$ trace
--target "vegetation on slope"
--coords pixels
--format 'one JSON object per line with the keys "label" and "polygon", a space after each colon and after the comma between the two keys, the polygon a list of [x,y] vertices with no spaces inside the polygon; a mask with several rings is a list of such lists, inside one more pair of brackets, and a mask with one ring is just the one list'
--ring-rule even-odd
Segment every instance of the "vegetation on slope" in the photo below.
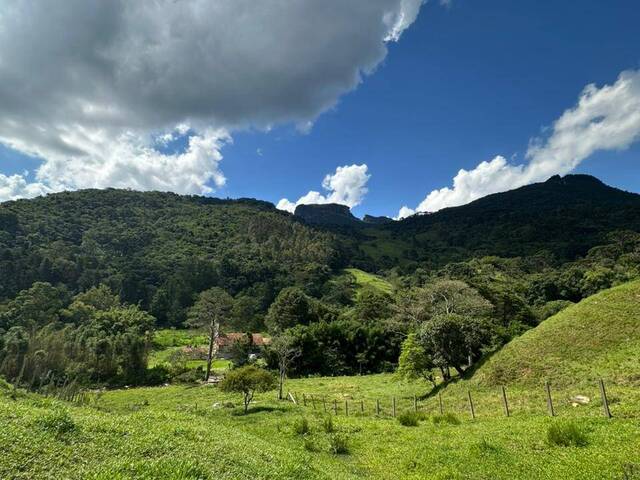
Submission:
{"label": "vegetation on slope", "polygon": [[[100,396],[95,405],[75,406],[31,395],[13,398],[0,394],[0,451],[0,477],[19,480],[35,478],[192,480],[199,479],[387,479],[454,479],[477,478],[544,480],[551,478],[612,479],[634,472],[639,454],[637,425],[632,420],[577,417],[571,422],[586,439],[586,446],[560,446],[547,441],[549,429],[567,420],[547,418],[543,413],[505,418],[498,413],[488,416],[479,402],[479,417],[473,422],[462,410],[446,418],[429,413],[420,417],[418,427],[404,427],[387,413],[390,396],[408,397],[415,387],[396,383],[388,375],[365,377],[305,379],[291,382],[291,390],[349,394],[355,401],[361,395],[384,398],[385,416],[351,414],[348,418],[341,413],[329,423],[321,410],[276,401],[274,391],[258,395],[248,415],[238,415],[242,399],[237,394],[226,394],[213,387],[190,388],[177,386],[110,391]],[[406,402],[399,413],[408,409]]]}
{"label": "vegetation on slope", "polygon": [[557,385],[593,383],[599,378],[605,378],[620,384],[640,385],[640,282],[635,281],[601,292],[567,308],[521,336],[513,340],[494,355],[475,373],[473,380],[481,384],[493,385],[512,384],[539,384],[547,379]]}
{"label": "vegetation on slope", "polygon": [[393,286],[388,281],[381,277],[361,270],[356,268],[349,268],[344,271],[353,277],[358,289],[371,288],[387,294],[392,294]]}

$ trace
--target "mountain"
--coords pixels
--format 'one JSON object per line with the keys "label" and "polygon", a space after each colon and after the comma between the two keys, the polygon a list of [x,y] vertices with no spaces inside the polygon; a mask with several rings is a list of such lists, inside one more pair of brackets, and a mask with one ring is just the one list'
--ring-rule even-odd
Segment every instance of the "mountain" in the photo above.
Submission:
{"label": "mountain", "polygon": [[394,220],[388,217],[384,216],[372,216],[367,214],[363,217],[363,221],[364,223],[375,224],[385,224],[392,223]]}
{"label": "mountain", "polygon": [[177,324],[184,319],[185,307],[192,304],[193,295],[214,285],[223,286],[235,295],[246,296],[247,317],[265,310],[281,288],[304,280],[314,268],[326,272],[344,265],[340,248],[333,234],[310,228],[269,203],[250,199],[228,200],[154,192],[143,192],[109,189],[59,193],[29,200],[0,203],[0,299],[11,298],[37,281],[64,285],[73,293],[105,282],[126,301],[151,310],[164,324]]}
{"label": "mountain", "polygon": [[487,196],[463,206],[449,208],[427,215],[416,215],[400,221],[382,225],[359,224],[352,263],[363,270],[374,270],[399,265],[409,268],[413,266],[436,267],[478,256],[496,255],[505,257],[528,256],[540,253],[551,256],[559,262],[570,261],[583,255],[594,246],[605,243],[608,233],[617,230],[640,231],[640,195],[615,189],[588,175],[568,175],[564,177],[555,176],[544,182],[530,185],[506,192]]}
{"label": "mountain", "polygon": [[352,214],[350,209],[347,205],[333,204],[312,204],[310,205],[297,205],[294,215],[310,225],[335,226],[356,226],[362,222]]}
{"label": "mountain", "polygon": [[557,386],[563,386],[582,383],[594,385],[599,378],[606,378],[618,384],[639,385],[638,366],[640,358],[640,282],[636,281],[601,292],[567,308],[521,336],[513,340],[486,361],[472,377],[472,382],[490,386],[519,384],[528,385],[539,385],[548,380]]}
{"label": "mountain", "polygon": [[623,192],[586,175],[571,175],[485,197],[463,206],[450,208],[428,215],[413,216],[402,221],[359,220],[343,205],[300,205],[294,215],[277,210],[271,203],[250,199],[228,200],[154,192],[138,192],[110,189],[58,193],[41,198],[0,203],[0,302],[39,281],[66,285],[73,294],[104,281],[127,301],[159,312],[172,311],[162,323],[173,324],[184,318],[184,307],[191,304],[194,293],[217,284],[244,298],[250,312],[264,312],[280,288],[296,284],[316,295],[324,282],[347,266],[373,273],[396,267],[403,274],[419,268],[427,270],[476,257],[489,256],[511,257],[540,255],[548,261],[563,263],[584,255],[590,248],[607,243],[607,234],[617,230],[640,231],[640,195]]}

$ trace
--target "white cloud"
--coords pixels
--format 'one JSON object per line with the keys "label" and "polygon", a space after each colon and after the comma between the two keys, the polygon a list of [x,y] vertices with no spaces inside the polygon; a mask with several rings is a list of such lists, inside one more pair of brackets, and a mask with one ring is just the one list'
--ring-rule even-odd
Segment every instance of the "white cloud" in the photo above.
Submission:
{"label": "white cloud", "polygon": [[[526,153],[528,164],[510,165],[504,157],[498,155],[492,160],[482,162],[472,170],[460,170],[453,180],[453,186],[431,191],[415,210],[419,212],[432,212],[447,207],[461,205],[486,195],[511,189],[535,182],[543,181],[556,174],[564,175],[572,171],[584,160],[597,151],[625,149],[640,138],[640,71],[627,71],[622,73],[614,84],[598,88],[592,84],[583,89],[576,106],[566,111],[555,122],[546,138],[533,139]],[[403,207],[398,217],[408,216],[410,209]]]}
{"label": "white cloud", "polygon": [[415,210],[410,208],[407,206],[402,206],[399,211],[397,217],[394,217],[394,220],[399,220],[410,216],[415,214],[416,212]]}
{"label": "white cloud", "polygon": [[27,179],[28,172],[24,172],[26,173],[7,176],[0,173],[0,200],[15,200],[21,198],[30,198],[46,194],[50,192],[49,188],[41,183],[29,182]]}
{"label": "white cloud", "polygon": [[[246,0],[170,0],[138,1],[66,0],[53,7],[46,1],[3,0],[0,15],[0,143],[44,161],[36,177],[53,189],[98,186],[121,186],[170,189],[179,192],[206,192],[221,185],[220,148],[227,134],[248,127],[268,129],[275,124],[311,125],[318,115],[334,106],[342,95],[356,88],[364,76],[373,72],[387,55],[387,41],[397,41],[418,15],[423,0],[324,0],[320,1]],[[152,148],[188,134],[192,144],[183,155],[161,155]],[[174,126],[189,125],[192,130],[184,131]]]}
{"label": "white cloud", "polygon": [[352,208],[360,204],[364,198],[368,190],[366,186],[369,179],[368,168],[366,164],[358,165],[337,167],[335,173],[326,175],[322,183],[323,188],[329,193],[324,195],[316,191],[311,191],[299,198],[296,202],[292,202],[285,198],[281,199],[277,205],[278,209],[285,210],[293,213],[297,205],[306,204],[321,204],[334,203],[346,205]]}

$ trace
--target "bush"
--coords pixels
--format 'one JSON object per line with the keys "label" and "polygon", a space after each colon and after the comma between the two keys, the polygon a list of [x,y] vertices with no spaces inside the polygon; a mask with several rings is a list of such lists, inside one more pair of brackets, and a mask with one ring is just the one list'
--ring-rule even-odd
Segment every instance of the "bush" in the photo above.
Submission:
{"label": "bush", "polygon": [[549,426],[547,430],[547,440],[550,445],[553,445],[567,447],[572,446],[583,447],[587,445],[588,441],[586,436],[574,422],[567,422],[565,423],[555,423]]}
{"label": "bush", "polygon": [[344,454],[348,454],[349,452],[347,437],[339,434],[332,434],[329,438],[330,449],[331,453],[337,455]]}
{"label": "bush", "polygon": [[415,412],[404,412],[399,415],[397,419],[400,424],[404,426],[411,427],[419,426],[418,425],[420,419],[419,415]]}
{"label": "bush", "polygon": [[318,452],[320,449],[316,443],[313,439],[309,437],[305,437],[304,440],[304,446],[305,450],[312,452]]}
{"label": "bush", "polygon": [[201,366],[195,369],[189,369],[185,371],[174,376],[171,380],[178,383],[195,384],[201,382],[204,377],[204,371]]}
{"label": "bush", "polygon": [[332,433],[334,432],[334,428],[333,421],[331,416],[327,416],[323,418],[322,423],[322,427],[325,433]]}
{"label": "bush", "polygon": [[251,365],[238,368],[227,373],[222,381],[219,383],[218,388],[224,392],[228,392],[241,393],[243,397],[244,409],[244,414],[248,413],[248,407],[256,392],[266,392],[276,387],[276,379],[271,373],[263,369]]}
{"label": "bush", "polygon": [[43,430],[54,435],[59,436],[75,431],[77,427],[74,421],[66,410],[58,409],[40,416],[35,421],[36,425]]}
{"label": "bush", "polygon": [[433,423],[437,425],[445,423],[447,424],[454,425],[459,425],[461,422],[455,415],[451,413],[446,413],[448,414],[441,415],[437,415],[433,417]]}
{"label": "bush", "polygon": [[293,424],[293,430],[295,434],[300,435],[304,435],[306,434],[310,431],[308,422],[306,418],[302,417],[297,419],[296,419]]}
{"label": "bush", "polygon": [[157,365],[146,371],[145,379],[144,383],[148,386],[156,386],[164,384],[168,382],[170,377],[170,371],[168,367],[164,365]]}

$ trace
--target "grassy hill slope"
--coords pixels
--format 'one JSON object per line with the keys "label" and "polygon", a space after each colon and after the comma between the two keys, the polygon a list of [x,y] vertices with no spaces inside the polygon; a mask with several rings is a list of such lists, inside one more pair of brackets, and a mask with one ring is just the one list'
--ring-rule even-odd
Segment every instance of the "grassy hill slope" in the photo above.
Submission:
{"label": "grassy hill slope", "polygon": [[472,377],[473,383],[484,385],[514,384],[527,385],[538,384],[546,379],[558,386],[575,385],[593,381],[598,378],[603,377],[618,384],[640,385],[640,282],[636,281],[607,290],[588,298],[548,319],[537,327],[511,342],[486,361]]}
{"label": "grassy hill slope", "polygon": [[358,269],[356,268],[349,268],[344,271],[353,277],[358,289],[368,288],[372,288],[384,293],[391,294],[394,287],[386,280],[380,277]]}

